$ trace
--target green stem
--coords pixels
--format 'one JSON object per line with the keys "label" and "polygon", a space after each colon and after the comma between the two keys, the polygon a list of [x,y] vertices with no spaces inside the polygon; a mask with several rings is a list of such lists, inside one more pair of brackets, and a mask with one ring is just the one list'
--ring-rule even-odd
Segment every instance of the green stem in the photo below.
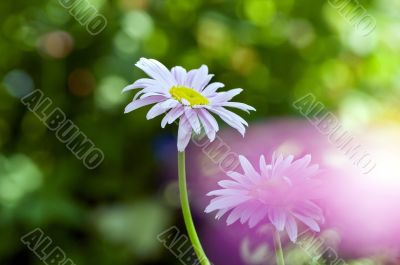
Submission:
{"label": "green stem", "polygon": [[274,242],[276,258],[277,265],[285,265],[283,253],[281,242],[280,238],[279,231],[278,231],[274,229],[274,234],[273,239],[274,237]]}
{"label": "green stem", "polygon": [[184,220],[188,234],[193,246],[195,252],[198,258],[202,265],[210,265],[210,263],[204,252],[197,234],[193,221],[191,214],[188,196],[187,189],[186,179],[185,160],[185,152],[178,152],[178,166],[179,182],[180,198],[181,204]]}

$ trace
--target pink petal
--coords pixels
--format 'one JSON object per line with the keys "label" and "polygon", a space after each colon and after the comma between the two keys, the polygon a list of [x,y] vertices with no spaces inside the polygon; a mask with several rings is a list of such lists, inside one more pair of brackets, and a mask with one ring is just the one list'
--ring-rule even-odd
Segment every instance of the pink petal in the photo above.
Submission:
{"label": "pink petal", "polygon": [[239,195],[239,196],[243,195],[247,195],[247,191],[234,189],[218,189],[220,190],[215,190],[210,192],[205,195],[210,196],[228,196],[233,195],[231,196]]}
{"label": "pink petal", "polygon": [[294,216],[306,225],[312,230],[316,232],[320,232],[320,228],[316,221],[313,219],[309,217],[304,216],[299,214],[293,213]]}
{"label": "pink petal", "polygon": [[284,168],[281,163],[284,161],[284,158],[282,154],[279,154],[278,156],[274,153],[273,157],[272,170],[272,176],[275,177],[281,177],[282,175],[280,173]]}
{"label": "pink petal", "polygon": [[223,188],[239,188],[237,189],[243,188],[243,185],[240,184],[234,181],[230,180],[221,180],[223,181],[219,181],[218,184],[220,186]]}
{"label": "pink petal", "polygon": [[219,219],[226,213],[230,210],[232,209],[230,208],[225,208],[227,209],[222,209],[218,211],[215,217],[217,219]]}
{"label": "pink petal", "polygon": [[246,204],[242,204],[233,209],[231,213],[229,215],[226,221],[227,225],[231,225],[232,224],[238,220],[239,220],[243,213],[247,208],[247,206]]}
{"label": "pink petal", "polygon": [[[226,174],[237,182],[241,184],[244,184],[248,186],[253,184],[248,177],[244,175],[237,172],[231,171],[230,171],[226,173]],[[240,159],[240,156],[239,157]]]}
{"label": "pink petal", "polygon": [[311,160],[311,155],[306,155],[306,156],[293,162],[291,166],[293,170],[297,170],[302,169],[306,167],[307,167]]}
{"label": "pink petal", "polygon": [[286,213],[281,209],[277,208],[271,208],[269,211],[269,219],[278,231],[283,231],[283,230],[285,226],[286,217]]}
{"label": "pink petal", "polygon": [[286,230],[290,240],[293,242],[296,242],[298,233],[297,225],[295,219],[290,215],[288,215],[286,221],[286,225],[285,223]]}
{"label": "pink petal", "polygon": [[317,174],[319,170],[319,165],[313,165],[309,167],[308,167],[305,169],[304,170],[302,176],[305,178],[311,177]]}
{"label": "pink petal", "polygon": [[225,208],[233,207],[238,205],[248,200],[250,198],[246,196],[225,196],[223,197],[217,198],[216,200],[211,202],[207,207],[205,210],[206,213]]}
{"label": "pink petal", "polygon": [[247,209],[243,212],[241,218],[240,217],[240,222],[243,224],[247,222],[252,215],[253,214],[258,210],[259,206],[260,205],[251,203],[253,204],[248,203],[247,205]]}
{"label": "pink petal", "polygon": [[310,217],[314,219],[323,219],[323,213],[321,208],[314,203],[308,200],[306,200],[299,203],[299,205],[294,209],[294,213],[297,213],[301,215]]}
{"label": "pink petal", "polygon": [[264,206],[260,206],[251,216],[249,220],[249,227],[252,228],[254,227],[267,215],[268,211],[266,207]]}
{"label": "pink petal", "polygon": [[269,172],[265,159],[264,155],[262,155],[260,156],[259,165],[260,171],[262,176],[269,178]]}
{"label": "pink petal", "polygon": [[240,155],[239,156],[239,160],[241,165],[244,172],[244,175],[248,177],[248,178],[252,178],[254,180],[258,180],[260,179],[260,175],[256,172],[254,168],[248,160],[244,156]]}

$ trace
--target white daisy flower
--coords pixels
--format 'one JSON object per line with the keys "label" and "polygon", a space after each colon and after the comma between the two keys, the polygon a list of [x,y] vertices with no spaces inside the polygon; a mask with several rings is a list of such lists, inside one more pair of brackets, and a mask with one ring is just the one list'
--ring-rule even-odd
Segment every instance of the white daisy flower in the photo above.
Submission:
{"label": "white daisy flower", "polygon": [[224,87],[224,84],[217,82],[209,83],[214,75],[208,73],[208,67],[203,65],[198,69],[187,71],[180,66],[176,66],[169,70],[162,64],[156,60],[152,59],[141,58],[135,65],[144,71],[151,78],[143,78],[124,88],[123,92],[140,88],[143,89],[135,95],[132,102],[126,106],[125,113],[130,112],[146,105],[155,104],[147,114],[147,119],[151,119],[165,113],[166,113],[160,125],[164,128],[166,124],[170,124],[179,119],[178,141],[177,145],[180,152],[184,151],[190,140],[192,133],[201,134],[202,127],[210,141],[214,141],[216,133],[219,129],[217,121],[210,113],[214,113],[229,125],[237,130],[244,136],[245,126],[249,126],[245,120],[236,114],[226,109],[226,107],[230,107],[239,109],[249,112],[250,110],[255,111],[253,107],[243,103],[229,101],[235,96],[242,92],[242,88],[237,88],[222,92],[217,92],[218,89]]}

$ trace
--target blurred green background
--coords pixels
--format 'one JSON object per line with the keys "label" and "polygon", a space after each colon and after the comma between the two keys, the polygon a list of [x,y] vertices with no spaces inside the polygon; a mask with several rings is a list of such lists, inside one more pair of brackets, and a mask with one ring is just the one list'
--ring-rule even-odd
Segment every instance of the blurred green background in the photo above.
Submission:
{"label": "blurred green background", "polygon": [[[216,80],[225,83],[227,88],[241,87],[245,89],[238,99],[255,107],[258,111],[250,116],[250,122],[279,116],[298,115],[291,105],[293,101],[312,91],[330,110],[337,111],[345,124],[366,123],[377,121],[399,122],[400,71],[398,64],[400,57],[400,2],[395,0],[359,1],[376,22],[376,27],[367,36],[336,8],[327,1],[261,0],[234,1],[230,0],[189,1],[179,0],[86,0],[107,19],[107,27],[97,35],[92,35],[57,0],[0,1],[0,4],[0,231],[0,265],[43,263],[20,242],[20,237],[38,226],[77,264],[180,264],[156,239],[156,235],[169,226],[178,223],[183,230],[180,212],[175,202],[176,186],[167,185],[165,168],[170,168],[173,176],[175,165],[163,165],[164,149],[173,150],[176,126],[161,130],[159,119],[145,120],[146,108],[127,115],[122,110],[131,100],[133,93],[121,94],[122,87],[145,75],[133,65],[140,57],[155,58],[169,67],[180,65],[186,68],[196,68],[203,64],[208,65]],[[94,170],[88,170],[43,123],[20,102],[19,97],[35,89],[41,89],[53,102],[53,107],[60,107],[106,155],[103,164]]]}

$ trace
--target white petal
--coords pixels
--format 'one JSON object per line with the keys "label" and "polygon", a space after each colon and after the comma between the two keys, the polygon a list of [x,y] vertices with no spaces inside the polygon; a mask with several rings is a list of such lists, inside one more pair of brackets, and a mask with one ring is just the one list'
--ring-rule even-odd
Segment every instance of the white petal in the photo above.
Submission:
{"label": "white petal", "polygon": [[248,111],[253,111],[257,110],[253,107],[249,105],[243,103],[237,102],[226,102],[220,105],[227,107],[231,107],[239,109],[247,112],[248,113],[250,112]]}
{"label": "white petal", "polygon": [[166,109],[162,107],[163,102],[155,105],[149,110],[146,116],[147,119],[149,120],[166,112]]}
{"label": "white petal", "polygon": [[199,69],[197,69],[191,81],[191,85],[190,87],[198,91],[201,91],[207,83],[211,80],[212,76],[211,74],[209,77],[208,72],[208,68],[206,65],[202,65]]}
{"label": "white petal", "polygon": [[143,98],[152,95],[163,95],[168,98],[170,98],[171,97],[169,93],[166,90],[160,89],[160,86],[149,86],[136,93],[135,97],[134,95],[134,100],[136,100],[140,95],[142,99]]}
{"label": "white petal", "polygon": [[165,100],[165,97],[163,96],[153,96],[143,99],[135,100],[128,104],[125,109],[125,113],[127,113],[144,106],[158,102]]}
{"label": "white petal", "polygon": [[184,111],[183,107],[177,107],[172,109],[171,109],[164,117],[161,123],[162,128],[164,128],[167,123],[170,124],[176,120],[178,118],[184,113]]}
{"label": "white petal", "polygon": [[[143,94],[140,98],[142,99],[152,96],[167,96],[163,93],[155,92],[151,92]],[[138,93],[136,94],[142,93],[143,91],[143,90]],[[135,95],[135,99],[137,96],[138,95]]]}
{"label": "white petal", "polygon": [[178,131],[178,141],[177,143],[178,151],[183,152],[191,139],[192,129],[189,122],[187,120],[185,116],[180,117],[180,121]]}
{"label": "white petal", "polygon": [[212,107],[206,106],[206,108],[220,116],[220,118],[226,122],[227,124],[236,129],[244,136],[245,130],[245,128],[241,122],[242,121],[242,117],[241,119],[237,119],[238,115],[232,115],[232,112],[230,112],[226,110],[221,107]]}
{"label": "white petal", "polygon": [[171,111],[167,113],[168,114],[164,116],[161,122],[161,127],[164,128],[165,128],[166,125],[168,120],[168,116],[167,116],[172,110]]}
{"label": "white petal", "polygon": [[201,126],[197,113],[193,110],[194,109],[189,108],[185,109],[185,115],[191,125],[191,126],[196,134],[200,134],[201,130]]}
{"label": "white petal", "polygon": [[199,111],[198,116],[207,136],[211,142],[215,139],[216,133],[216,131],[214,129],[212,124],[205,118],[203,114]]}
{"label": "white petal", "polygon": [[174,108],[178,106],[179,104],[180,103],[176,100],[172,98],[170,99],[169,99],[161,103],[161,107],[167,110],[168,109]]}
{"label": "white petal", "polygon": [[143,78],[136,80],[134,83],[125,87],[122,92],[124,92],[135,89],[140,88],[145,88],[151,86],[155,86],[159,88],[160,90],[160,85],[161,85],[157,80],[146,78]]}
{"label": "white petal", "polygon": [[214,82],[205,87],[203,91],[202,92],[203,95],[207,97],[213,95],[217,90],[218,89],[224,87],[224,84],[219,82]]}
{"label": "white petal", "polygon": [[176,81],[177,85],[183,85],[186,79],[187,73],[187,72],[183,67],[179,66],[176,66],[171,69],[171,72],[174,77]]}
{"label": "white petal", "polygon": [[135,89],[141,88],[143,87],[138,87],[133,84],[131,84],[123,88],[122,93],[127,91]]}
{"label": "white petal", "polygon": [[184,98],[181,99],[182,105],[186,106],[190,106],[190,102]]}
{"label": "white petal", "polygon": [[209,83],[214,76],[213,74],[209,74],[204,78],[202,83],[200,83],[201,90],[200,91],[204,90],[204,89]]}
{"label": "white petal", "polygon": [[239,94],[244,90],[240,88],[238,88],[227,91],[217,93],[217,95],[211,98],[210,101],[212,104],[216,104],[226,102],[230,100],[235,96]]}
{"label": "white petal", "polygon": [[248,126],[248,123],[241,117],[235,113],[226,109],[222,107],[215,107],[226,116],[230,118],[231,120],[236,121],[246,126]]}
{"label": "white petal", "polygon": [[176,85],[175,79],[172,75],[170,71],[162,64],[156,60],[152,59],[141,58],[136,64],[137,67],[141,69],[147,74],[151,77],[159,81],[163,82],[169,87]]}
{"label": "white petal", "polygon": [[199,109],[199,111],[203,117],[207,119],[207,120],[212,126],[216,133],[217,132],[219,131],[219,127],[217,122],[216,120],[207,110],[203,109]]}
{"label": "white petal", "polygon": [[174,109],[173,110],[173,111],[170,116],[168,120],[168,124],[171,124],[172,123],[178,118],[182,115],[184,114],[184,108],[182,107],[178,107]]}
{"label": "white petal", "polygon": [[195,69],[188,71],[188,72],[186,76],[186,79],[184,83],[185,88],[186,87],[193,88],[192,86],[192,82],[194,78],[197,73],[197,69]]}

